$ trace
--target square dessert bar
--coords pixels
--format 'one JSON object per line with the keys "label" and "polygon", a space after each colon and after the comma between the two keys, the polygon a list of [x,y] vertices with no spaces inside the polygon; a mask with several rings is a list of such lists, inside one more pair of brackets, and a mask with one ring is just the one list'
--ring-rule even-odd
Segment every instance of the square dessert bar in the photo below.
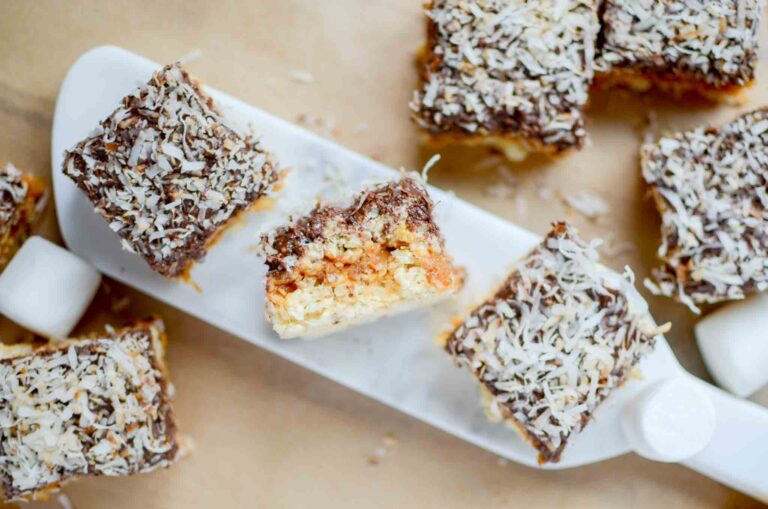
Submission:
{"label": "square dessert bar", "polygon": [[588,100],[588,92],[593,76],[593,60],[599,27],[596,0],[486,0],[482,1],[432,0],[425,4],[427,19],[427,41],[420,58],[421,84],[410,105],[414,121],[426,130],[434,142],[454,141],[469,144],[494,146],[512,160],[523,159],[528,152],[559,153],[584,144],[586,136],[582,111]]}
{"label": "square dessert bar", "polygon": [[643,146],[641,155],[643,176],[649,185],[662,219],[662,244],[657,252],[664,265],[651,273],[655,282],[647,281],[646,285],[655,293],[675,297],[698,313],[696,304],[711,303],[744,298],[747,294],[768,289],[768,109],[760,109],[741,116],[719,129],[703,127],[663,137],[656,143]]}
{"label": "square dessert bar", "polygon": [[10,163],[4,168],[0,168],[0,272],[4,269],[24,241],[29,235],[32,223],[38,214],[45,201],[44,183],[36,178],[21,172]]}
{"label": "square dessert bar", "polygon": [[353,324],[371,321],[380,316],[428,304],[454,294],[463,284],[463,271],[456,269],[446,251],[440,231],[432,216],[433,204],[425,188],[411,177],[405,177],[400,180],[382,184],[362,191],[347,208],[320,204],[309,214],[263,237],[262,242],[268,268],[266,284],[266,310],[268,319],[280,337],[315,336],[344,328]]}
{"label": "square dessert bar", "polygon": [[101,475],[114,476],[148,472],[171,464],[180,452],[169,396],[169,385],[164,360],[165,338],[162,321],[152,320],[119,330],[108,329],[107,333],[68,341],[36,349],[29,345],[1,346],[0,354],[0,479],[6,500],[38,499],[57,489],[64,483],[80,475]]}
{"label": "square dessert bar", "polygon": [[603,38],[598,64],[600,71],[596,80],[603,85],[622,85],[642,91],[652,87],[679,96],[691,94],[714,100],[721,100],[753,82],[758,46],[758,28],[765,0],[605,0],[603,7]]}
{"label": "square dessert bar", "polygon": [[445,348],[458,364],[471,370],[485,389],[490,417],[505,420],[538,450],[540,463],[557,462],[572,434],[578,432],[587,425],[595,409],[628,378],[637,361],[652,349],[655,336],[665,331],[665,327],[656,327],[647,310],[647,305],[633,287],[633,276],[629,270],[622,276],[599,265],[595,242],[588,244],[579,238],[576,231],[563,223],[555,225],[543,242],[526,256],[493,296],[473,311],[448,337]]}
{"label": "square dessert bar", "polygon": [[179,64],[167,66],[154,74],[148,83],[124,98],[118,108],[98,126],[95,132],[66,153],[62,170],[88,195],[96,210],[122,238],[123,248],[141,255],[155,271],[169,278],[185,276],[195,261],[202,259],[210,246],[239,213],[252,207],[273,189],[278,178],[278,173],[270,157],[252,137],[239,134],[228,126],[213,101]]}

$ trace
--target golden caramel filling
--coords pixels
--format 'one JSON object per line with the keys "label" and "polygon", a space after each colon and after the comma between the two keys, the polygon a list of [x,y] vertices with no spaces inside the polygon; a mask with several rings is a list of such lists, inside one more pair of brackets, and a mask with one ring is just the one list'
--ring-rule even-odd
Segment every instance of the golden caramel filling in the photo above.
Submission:
{"label": "golden caramel filling", "polygon": [[702,81],[694,76],[681,75],[672,77],[667,77],[624,69],[612,69],[608,75],[598,75],[596,79],[597,87],[606,89],[617,86],[622,86],[637,92],[646,92],[653,89],[677,98],[695,97],[717,102],[739,100],[739,94],[752,84],[740,85],[732,85],[717,87]]}
{"label": "golden caramel filling", "polygon": [[287,324],[313,321],[323,324],[338,322],[342,317],[353,320],[370,313],[380,312],[403,302],[426,300],[458,288],[461,279],[451,264],[451,260],[443,251],[439,242],[433,242],[401,225],[386,242],[362,241],[352,235],[337,242],[329,242],[322,246],[311,246],[306,255],[301,257],[290,272],[268,278],[267,285],[268,301],[279,320]]}

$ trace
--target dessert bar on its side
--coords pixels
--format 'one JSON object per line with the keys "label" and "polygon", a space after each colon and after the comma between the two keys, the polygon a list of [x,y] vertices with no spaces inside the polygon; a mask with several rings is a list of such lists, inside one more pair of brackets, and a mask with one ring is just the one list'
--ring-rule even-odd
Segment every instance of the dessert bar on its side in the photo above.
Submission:
{"label": "dessert bar on its side", "polygon": [[454,267],[432,213],[433,204],[424,186],[408,176],[399,180],[364,189],[347,208],[319,204],[309,215],[300,218],[263,237],[262,245],[267,257],[266,310],[268,319],[281,337],[316,336],[415,307],[420,307],[454,294],[463,284],[463,271]]}

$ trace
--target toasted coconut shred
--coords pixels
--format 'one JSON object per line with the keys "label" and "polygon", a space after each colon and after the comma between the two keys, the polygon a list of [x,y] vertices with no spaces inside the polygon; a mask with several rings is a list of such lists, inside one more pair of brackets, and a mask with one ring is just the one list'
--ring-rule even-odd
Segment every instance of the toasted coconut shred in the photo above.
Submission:
{"label": "toasted coconut shred", "polygon": [[65,155],[64,172],[86,192],[97,210],[109,223],[110,228],[122,237],[123,247],[144,257],[153,269],[168,277],[179,277],[195,261],[203,258],[210,243],[237,213],[248,208],[272,190],[278,177],[274,162],[251,135],[242,136],[229,127],[213,102],[179,65],[168,65],[154,74],[151,80],[134,93],[124,98],[120,106],[87,138]]}
{"label": "toasted coconut shred", "polygon": [[8,228],[18,215],[18,209],[27,196],[28,188],[27,184],[22,179],[22,173],[10,163],[0,170],[0,228]]}
{"label": "toasted coconut shred", "polygon": [[571,435],[581,430],[587,424],[598,405],[627,379],[632,368],[642,356],[651,351],[655,336],[668,330],[668,326],[657,327],[648,312],[646,304],[633,287],[633,275],[628,267],[622,276],[598,265],[597,240],[587,244],[579,238],[576,230],[563,223],[558,223],[541,244],[524,259],[493,297],[473,311],[448,338],[446,348],[460,366],[465,366],[475,374],[486,390],[490,415],[507,420],[539,451],[539,462],[557,462]]}
{"label": "toasted coconut shred", "polygon": [[8,264],[11,258],[28,236],[31,224],[38,211],[38,203],[42,198],[42,190],[30,190],[30,179],[24,176],[22,172],[9,163],[4,168],[0,168],[0,272]]}
{"label": "toasted coconut shred", "polygon": [[768,289],[768,109],[760,109],[741,116],[719,129],[703,127],[661,138],[656,144],[645,145],[642,150],[642,174],[650,186],[662,219],[662,243],[657,253],[664,265],[652,273],[653,280],[645,284],[657,294],[675,297],[698,313],[697,304],[711,303],[744,298],[747,294]]}
{"label": "toasted coconut shred", "polygon": [[758,38],[758,27],[765,4],[764,0],[606,0],[602,17],[604,42],[597,62],[600,72],[623,68],[658,77],[692,79],[706,83],[716,88],[733,85],[742,86],[752,81],[757,58]]}
{"label": "toasted coconut shred", "polygon": [[176,457],[178,449],[164,371],[162,322],[155,321],[88,339],[71,341],[38,350],[4,347],[5,357],[0,362],[0,472],[5,499],[16,500],[34,498],[57,489],[63,483],[78,475],[124,475],[149,471],[169,465]]}
{"label": "toasted coconut shred", "polygon": [[588,89],[593,77],[594,46],[599,29],[596,12],[596,2],[583,0],[544,0],[533,2],[518,0],[432,0],[425,5],[428,22],[428,39],[423,58],[422,87],[416,91],[410,104],[415,122],[433,134],[454,133],[464,136],[499,134],[527,140],[534,146],[546,145],[558,151],[582,146],[586,136],[582,111],[588,99]]}

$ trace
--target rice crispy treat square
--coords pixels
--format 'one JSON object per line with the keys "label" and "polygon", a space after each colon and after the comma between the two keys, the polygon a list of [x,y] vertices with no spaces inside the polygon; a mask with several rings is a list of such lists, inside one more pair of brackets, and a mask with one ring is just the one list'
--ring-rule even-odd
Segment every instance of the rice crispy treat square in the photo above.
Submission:
{"label": "rice crispy treat square", "polygon": [[195,262],[203,259],[211,246],[240,213],[252,208],[273,190],[279,175],[272,159],[250,135],[242,135],[230,128],[213,101],[178,63],[155,72],[149,82],[122,100],[118,108],[96,128],[92,134],[65,154],[63,170],[87,195],[98,212],[121,238],[123,247],[142,256],[153,270],[168,278],[185,277]]}
{"label": "rice crispy treat square", "polygon": [[642,174],[649,186],[662,220],[661,235],[663,241],[657,253],[664,265],[652,272],[652,279],[645,282],[654,293],[676,298],[698,313],[697,305],[744,298],[748,294],[768,289],[768,109],[763,108],[745,114],[720,128],[703,127],[662,137],[658,142],[644,145],[641,152]]}
{"label": "rice crispy treat square", "polygon": [[164,361],[165,335],[162,320],[152,319],[119,330],[109,329],[104,333],[58,343],[35,349],[32,345],[1,345],[0,350],[0,423],[0,477],[3,494],[6,500],[42,499],[65,483],[81,475],[118,476],[147,472],[173,464],[180,452],[170,400],[170,384]]}
{"label": "rice crispy treat square", "polygon": [[667,330],[667,326],[657,327],[648,313],[647,306],[633,286],[633,274],[628,270],[620,275],[598,264],[597,242],[587,243],[579,238],[577,231],[564,223],[557,223],[541,244],[524,258],[492,297],[471,312],[448,337],[445,348],[457,364],[470,370],[482,385],[490,418],[509,423],[537,450],[540,463],[557,462],[572,436],[586,426],[601,403],[626,381],[638,361],[653,348],[655,336]]}
{"label": "rice crispy treat square", "polygon": [[654,88],[677,96],[694,95],[718,101],[731,97],[753,82],[758,48],[758,29],[764,7],[764,0],[605,0],[602,10],[602,45],[599,53],[597,82],[602,86],[621,85],[640,91]]}
{"label": "rice crispy treat square", "polygon": [[521,160],[530,152],[558,154],[584,145],[586,138],[583,113],[592,79],[595,47],[599,29],[596,1],[590,0],[430,0],[425,5],[427,20],[427,41],[420,58],[421,83],[410,104],[414,121],[426,131],[432,141],[438,144],[453,142],[496,147],[511,160]]}

